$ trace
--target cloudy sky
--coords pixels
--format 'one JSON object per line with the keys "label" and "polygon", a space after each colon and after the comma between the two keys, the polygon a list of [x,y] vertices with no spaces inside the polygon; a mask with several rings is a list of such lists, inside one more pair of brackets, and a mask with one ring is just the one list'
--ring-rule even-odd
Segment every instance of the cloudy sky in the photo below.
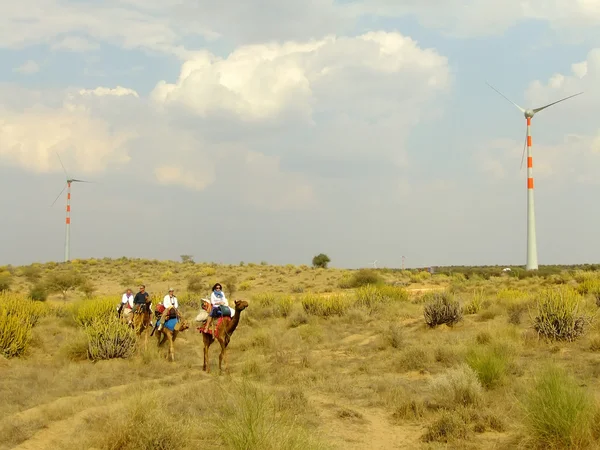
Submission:
{"label": "cloudy sky", "polygon": [[0,177],[3,218],[0,264],[63,260],[65,194],[50,208],[66,181],[57,152],[71,176],[97,182],[72,186],[71,258],[130,256],[177,260],[181,254],[192,254],[197,261],[309,264],[313,256],[324,251],[336,267],[361,267],[377,259],[379,266],[400,267],[403,254],[408,267],[457,264],[525,264],[526,246],[526,172],[520,168],[525,129],[523,114],[484,84],[487,80],[520,105],[536,107],[583,90],[584,94],[537,114],[532,126],[539,264],[594,262],[600,261],[600,122],[600,0],[507,0],[501,3],[483,0],[269,0],[210,2],[203,0],[27,0],[0,3]]}

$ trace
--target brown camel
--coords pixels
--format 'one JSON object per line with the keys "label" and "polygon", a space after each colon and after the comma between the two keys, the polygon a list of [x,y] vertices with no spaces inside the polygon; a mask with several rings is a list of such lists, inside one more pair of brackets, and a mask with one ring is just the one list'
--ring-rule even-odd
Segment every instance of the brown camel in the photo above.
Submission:
{"label": "brown camel", "polygon": [[226,350],[232,335],[238,325],[240,317],[242,311],[248,307],[248,303],[243,300],[237,300],[235,303],[235,314],[233,318],[227,317],[219,318],[213,334],[210,330],[206,331],[205,327],[199,328],[203,336],[204,348],[204,361],[203,370],[209,373],[210,371],[209,356],[209,348],[216,338],[221,347],[221,352],[219,356],[219,370],[221,374],[223,371],[222,366],[223,360],[225,363],[225,369],[227,369]]}
{"label": "brown camel", "polygon": [[139,339],[143,333],[144,335],[144,349],[147,349],[148,335],[149,330],[152,324],[152,318],[151,301],[148,297],[144,305],[135,305],[134,307],[132,324],[136,334]]}
{"label": "brown camel", "polygon": [[175,326],[173,332],[165,326],[160,330],[156,330],[158,342],[159,347],[163,345],[167,340],[169,343],[169,352],[167,358],[174,362],[174,343],[179,333],[189,328],[189,325],[185,319],[181,319]]}

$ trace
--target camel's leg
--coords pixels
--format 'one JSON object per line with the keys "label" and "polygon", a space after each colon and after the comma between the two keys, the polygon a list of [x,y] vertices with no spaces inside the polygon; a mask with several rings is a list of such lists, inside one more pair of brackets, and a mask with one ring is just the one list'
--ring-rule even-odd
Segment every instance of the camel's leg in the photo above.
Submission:
{"label": "camel's leg", "polygon": [[219,355],[219,370],[222,375],[223,372],[222,365],[224,358],[225,360],[226,346],[222,343],[220,341],[221,347],[221,351]]}
{"label": "camel's leg", "polygon": [[209,348],[212,342],[213,341],[210,341],[206,334],[203,334],[204,346],[204,357],[203,370],[207,372],[208,373],[210,373],[209,354]]}
{"label": "camel's leg", "polygon": [[174,361],[174,348],[173,337],[171,333],[167,333],[167,338],[169,342],[169,359],[172,361]]}

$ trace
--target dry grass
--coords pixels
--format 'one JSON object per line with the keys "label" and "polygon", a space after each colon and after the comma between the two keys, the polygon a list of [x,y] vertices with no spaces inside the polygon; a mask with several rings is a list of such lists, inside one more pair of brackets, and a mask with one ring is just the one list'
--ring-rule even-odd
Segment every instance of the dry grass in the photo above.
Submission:
{"label": "dry grass", "polygon": [[[0,449],[26,443],[32,448],[142,448],[242,448],[246,449],[391,448],[590,448],[599,447],[596,398],[600,368],[595,359],[600,346],[599,327],[592,324],[574,340],[539,340],[535,328],[537,316],[563,318],[564,329],[574,336],[578,317],[594,315],[597,275],[583,272],[524,278],[500,276],[484,277],[379,270],[351,271],[294,266],[198,264],[120,259],[75,261],[70,266],[97,287],[97,296],[86,300],[84,292],[69,290],[66,301],[59,295],[51,295],[47,302],[31,302],[23,295],[60,266],[51,264],[11,269],[12,293],[0,295],[2,342],[22,342],[0,358],[0,395],[3,399]],[[229,345],[229,373],[219,376],[215,370],[218,350],[212,349],[213,374],[202,373],[202,340],[193,325],[176,339],[176,362],[168,362],[152,337],[146,352],[132,340],[131,332],[116,323],[116,311],[123,288],[144,281],[156,304],[170,284],[175,286],[183,315],[192,321],[211,285],[218,281],[239,288],[229,298],[249,301]],[[438,316],[453,327],[428,327],[423,319],[424,306],[440,303]],[[547,291],[558,287],[576,299],[561,309]],[[157,423],[162,416],[173,419],[167,433]],[[544,370],[550,361],[563,372]],[[16,328],[24,337],[6,339]],[[185,292],[189,283],[195,292]]]}

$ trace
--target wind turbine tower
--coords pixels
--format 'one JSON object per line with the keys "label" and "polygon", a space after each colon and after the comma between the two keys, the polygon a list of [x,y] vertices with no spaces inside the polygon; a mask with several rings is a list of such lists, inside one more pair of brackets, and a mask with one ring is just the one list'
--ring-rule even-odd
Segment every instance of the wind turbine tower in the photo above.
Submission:
{"label": "wind turbine tower", "polygon": [[525,109],[515,103],[487,82],[490,87],[520,110],[524,115],[526,119],[526,136],[521,163],[522,168],[526,145],[527,149],[527,251],[526,270],[538,270],[538,264],[536,230],[534,204],[534,185],[532,169],[533,167],[532,154],[531,119],[539,112],[553,105],[581,94],[582,92],[566,97],[544,106],[532,109]]}
{"label": "wind turbine tower", "polygon": [[56,198],[52,204],[53,205],[63,193],[66,188],[67,190],[66,208],[65,231],[65,246],[64,261],[66,262],[70,260],[70,241],[71,209],[71,184],[75,182],[90,183],[89,181],[72,178],[69,177],[64,166],[57,152],[57,157],[58,157],[66,177],[66,184]]}

